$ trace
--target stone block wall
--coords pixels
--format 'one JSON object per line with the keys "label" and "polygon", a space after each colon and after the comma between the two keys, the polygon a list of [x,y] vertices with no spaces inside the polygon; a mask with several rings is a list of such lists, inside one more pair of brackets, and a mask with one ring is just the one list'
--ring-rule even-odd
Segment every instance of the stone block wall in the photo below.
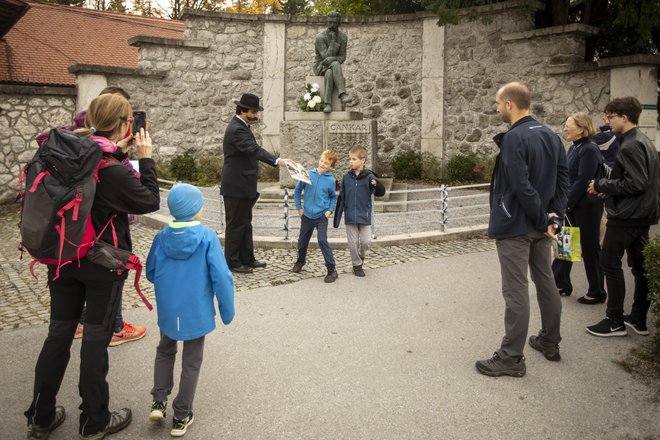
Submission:
{"label": "stone block wall", "polygon": [[13,201],[17,195],[18,187],[17,181],[20,177],[23,167],[32,157],[36,151],[37,147],[35,136],[46,128],[68,125],[72,123],[74,113],[76,96],[74,88],[67,88],[27,87],[0,85],[0,203],[5,203]]}

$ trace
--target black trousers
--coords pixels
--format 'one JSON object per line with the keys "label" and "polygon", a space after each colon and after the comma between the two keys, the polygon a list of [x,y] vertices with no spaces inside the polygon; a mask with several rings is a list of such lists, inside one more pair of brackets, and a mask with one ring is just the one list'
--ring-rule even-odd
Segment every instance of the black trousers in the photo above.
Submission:
{"label": "black trousers", "polygon": [[243,265],[249,265],[255,261],[253,242],[252,215],[252,208],[256,200],[251,199],[223,196],[226,217],[225,240],[224,250],[227,263],[230,268],[234,268]]}
{"label": "black trousers", "polygon": [[648,282],[644,269],[644,257],[643,250],[648,241],[649,227],[620,227],[607,225],[601,257],[601,262],[608,288],[607,317],[619,324],[623,322],[623,310],[625,295],[625,283],[622,265],[622,259],[625,251],[628,256],[627,260],[634,278],[634,294],[631,312],[631,321],[635,323],[645,323],[650,303],[648,299]]}
{"label": "black trousers", "polygon": [[[588,283],[588,294],[592,297],[606,297],[604,286],[604,275],[600,263],[600,256],[601,250],[599,242],[600,225],[603,209],[602,202],[587,203],[568,212],[567,216],[572,225],[580,228],[580,242],[585,272]],[[557,287],[567,292],[572,292],[572,285],[570,277],[573,262],[555,259],[552,266],[554,276]]]}
{"label": "black trousers", "polygon": [[123,285],[128,273],[123,273],[120,277],[114,272],[83,259],[79,269],[77,263],[71,263],[61,268],[59,279],[53,280],[55,273],[54,267],[49,266],[48,276],[51,301],[51,309],[49,331],[36,363],[33,400],[25,415],[29,422],[45,427],[54,419],[56,398],[70,358],[70,349],[83,306],[87,303],[87,310],[80,355],[79,393],[82,399],[80,419],[80,433],[84,435],[94,434],[104,429],[110,419],[109,402],[109,388],[106,378],[109,368],[107,348],[113,333],[115,317],[118,309]]}

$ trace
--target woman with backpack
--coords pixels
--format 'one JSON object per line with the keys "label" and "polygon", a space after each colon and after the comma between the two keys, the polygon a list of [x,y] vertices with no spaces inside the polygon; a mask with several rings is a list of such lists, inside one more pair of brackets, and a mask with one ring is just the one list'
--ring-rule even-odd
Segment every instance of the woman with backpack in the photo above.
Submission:
{"label": "woman with backpack", "polygon": [[[88,305],[81,348],[79,390],[82,400],[79,433],[81,439],[100,439],[111,433],[118,432],[130,424],[132,417],[131,410],[127,408],[116,411],[109,411],[109,388],[106,378],[109,367],[107,347],[113,334],[113,327],[124,282],[128,275],[127,271],[114,271],[94,263],[86,257],[60,267],[48,265],[48,282],[51,299],[51,313],[48,334],[36,364],[33,400],[25,414],[28,420],[28,438],[45,438],[65,420],[65,409],[54,404],[70,357],[70,350],[83,305]],[[143,214],[159,210],[160,198],[150,136],[143,130],[136,135],[136,149],[141,172],[139,180],[125,166],[110,166],[123,160],[123,154],[116,144],[132,127],[132,108],[124,97],[114,94],[103,94],[92,100],[85,117],[85,128],[75,131],[79,135],[91,138],[103,152],[103,159],[98,170],[98,181],[90,214],[91,220],[99,240],[129,252],[132,246],[127,213]]]}

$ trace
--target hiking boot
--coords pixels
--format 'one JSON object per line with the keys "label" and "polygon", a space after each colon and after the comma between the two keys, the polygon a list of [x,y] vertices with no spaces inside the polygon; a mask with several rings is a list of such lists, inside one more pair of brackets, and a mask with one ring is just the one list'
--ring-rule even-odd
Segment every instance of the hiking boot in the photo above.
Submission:
{"label": "hiking boot", "polygon": [[160,401],[154,401],[151,406],[149,415],[148,420],[151,422],[158,422],[163,420],[166,416],[166,402]]}
{"label": "hiking boot", "polygon": [[559,345],[546,342],[539,336],[530,336],[529,341],[529,345],[534,349],[541,352],[547,360],[552,361],[560,361],[561,359],[559,349]]}
{"label": "hiking boot", "polygon": [[84,440],[100,440],[104,438],[109,434],[115,433],[120,431],[127,427],[132,422],[132,414],[131,410],[127,408],[124,408],[120,410],[111,412],[109,421],[104,430],[96,433],[87,435],[79,434],[79,439]]}
{"label": "hiking boot", "polygon": [[44,427],[34,424],[28,424],[28,432],[27,439],[37,439],[44,440],[48,438],[51,432],[61,425],[65,419],[66,415],[64,407],[60,406],[55,406],[55,415],[51,423]]}
{"label": "hiking boot", "polygon": [[172,429],[170,433],[172,437],[179,437],[183,436],[187,432],[187,428],[192,424],[194,420],[192,411],[188,416],[182,419],[173,418],[173,422]]}
{"label": "hiking boot", "polygon": [[586,327],[586,331],[591,334],[597,336],[602,337],[606,337],[627,336],[627,332],[625,327],[623,323],[617,323],[610,319],[606,318],[594,325]]}
{"label": "hiking boot", "polygon": [[353,271],[354,275],[360,277],[364,277],[365,275],[365,273],[361,265],[357,266],[353,266]]}
{"label": "hiking boot", "polygon": [[303,262],[297,261],[294,265],[292,269],[292,272],[295,273],[300,273],[302,269],[305,264],[305,262]]}
{"label": "hiking boot", "polygon": [[74,334],[74,339],[78,339],[82,338],[83,334],[83,331],[84,327],[82,323],[78,323],[76,330]]}
{"label": "hiking boot", "polygon": [[624,315],[623,317],[624,323],[625,325],[639,335],[646,336],[650,334],[645,323],[635,323],[631,321],[631,319],[630,315]]}
{"label": "hiking boot", "polygon": [[337,271],[333,269],[334,270],[328,270],[328,272],[324,279],[324,282],[327,283],[333,283],[338,277],[338,275]]}
{"label": "hiking boot", "polygon": [[142,338],[146,335],[146,328],[141,326],[134,326],[124,321],[122,331],[114,333],[110,342],[109,346],[113,347],[129,342],[138,340]]}
{"label": "hiking boot", "polygon": [[526,372],[525,360],[523,356],[518,360],[513,360],[506,361],[500,358],[499,353],[495,353],[490,359],[480,360],[475,363],[477,370],[482,374],[489,376],[496,377],[504,375],[515,377],[520,377],[524,376]]}

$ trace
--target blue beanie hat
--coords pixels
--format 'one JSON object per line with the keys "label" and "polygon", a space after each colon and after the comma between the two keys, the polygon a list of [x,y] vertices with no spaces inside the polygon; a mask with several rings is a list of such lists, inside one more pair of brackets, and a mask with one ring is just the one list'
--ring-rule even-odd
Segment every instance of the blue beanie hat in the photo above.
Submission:
{"label": "blue beanie hat", "polygon": [[190,221],[201,209],[203,205],[204,199],[200,190],[194,186],[189,184],[182,183],[180,184],[176,184],[169,192],[167,200],[168,207],[171,214],[177,221]]}

